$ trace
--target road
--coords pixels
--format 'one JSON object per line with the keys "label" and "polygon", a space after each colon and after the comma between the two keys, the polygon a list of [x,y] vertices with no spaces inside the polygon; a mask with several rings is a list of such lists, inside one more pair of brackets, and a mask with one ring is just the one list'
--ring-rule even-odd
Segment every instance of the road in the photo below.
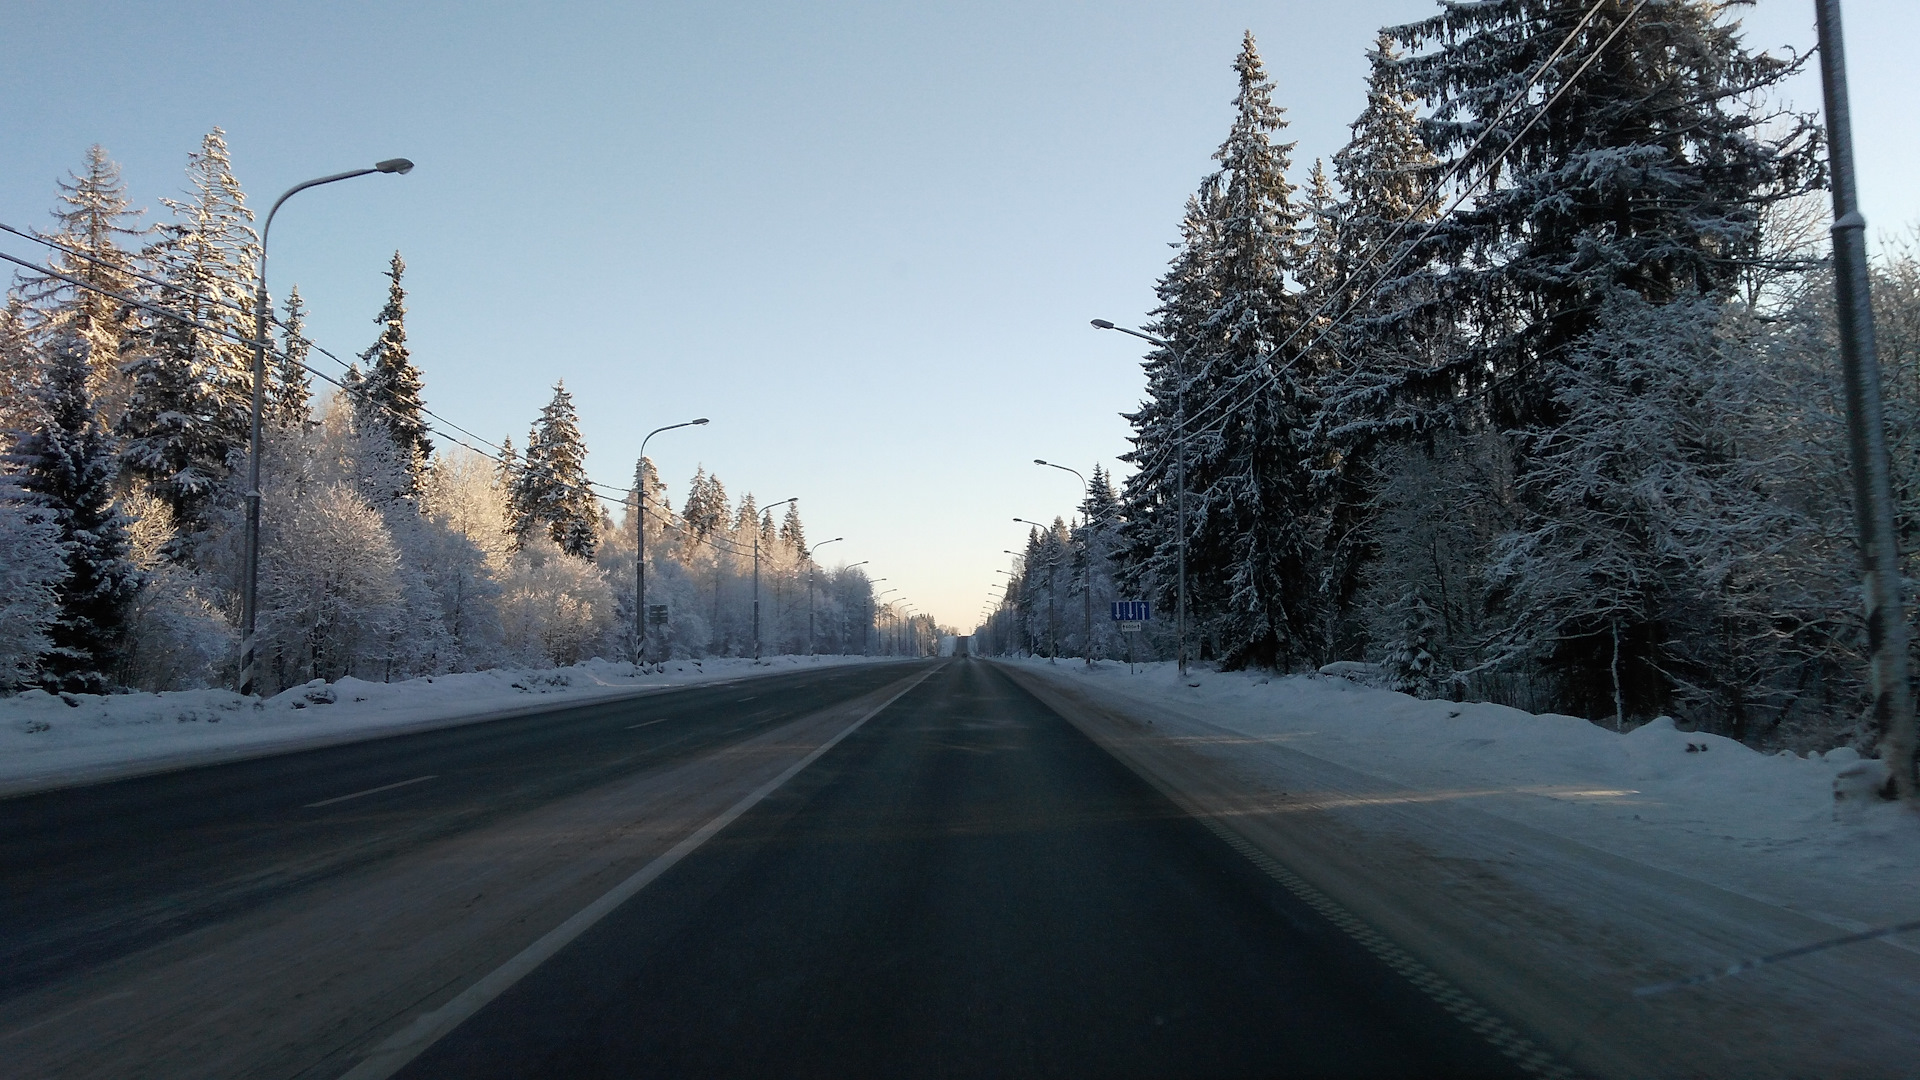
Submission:
{"label": "road", "polygon": [[[28,1075],[342,1076],[415,1018],[506,969],[530,942],[671,848],[685,856],[411,1058],[393,1062],[404,1077],[651,1076],[1515,1076],[1495,1050],[988,663],[957,661],[805,673],[0,802],[0,956],[12,1029],[0,1032],[0,1056]],[[491,913],[528,880],[597,859],[593,871]],[[685,839],[726,804],[751,806],[694,848]],[[649,834],[633,822],[672,819]]]}
{"label": "road", "polygon": [[1505,1076],[1510,1065],[1046,708],[984,663],[950,663],[695,855],[416,1059],[403,1077],[651,1076]]}
{"label": "road", "polygon": [[757,678],[511,719],[0,800],[0,972],[0,1004],[20,994],[363,867],[399,858],[458,833],[479,829],[630,773],[689,758],[900,678],[892,665]]}

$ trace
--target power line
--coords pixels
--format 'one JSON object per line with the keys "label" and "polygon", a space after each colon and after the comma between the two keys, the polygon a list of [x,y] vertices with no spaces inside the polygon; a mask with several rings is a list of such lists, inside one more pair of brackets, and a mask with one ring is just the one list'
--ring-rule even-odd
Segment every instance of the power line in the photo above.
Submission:
{"label": "power line", "polygon": [[[49,267],[0,252],[0,259],[163,317],[246,346],[253,346],[253,340],[177,311],[91,283]],[[482,449],[442,428],[424,425],[428,431],[510,471],[553,474],[516,460],[508,461],[501,447],[423,407],[421,411],[447,427],[492,449]],[[404,418],[396,409],[372,397],[363,387],[349,384],[304,362],[295,362],[302,370],[395,418]],[[672,512],[668,506],[666,516],[653,515],[666,526],[693,540],[737,556],[747,557],[751,552],[711,533],[704,535],[693,534],[674,522]],[[589,480],[587,484],[623,501],[632,490]],[[311,339],[298,334],[297,339],[345,367],[351,366]],[[641,503],[642,514],[652,513],[645,506],[647,499],[643,492]],[[5,231],[19,234],[18,230],[0,225]],[[286,353],[282,350],[277,353],[284,361]]]}

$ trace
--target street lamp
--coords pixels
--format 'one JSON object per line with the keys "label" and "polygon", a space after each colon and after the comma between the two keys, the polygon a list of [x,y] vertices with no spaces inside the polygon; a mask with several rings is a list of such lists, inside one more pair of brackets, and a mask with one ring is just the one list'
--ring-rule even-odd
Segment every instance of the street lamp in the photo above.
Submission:
{"label": "street lamp", "polygon": [[[1049,659],[1050,663],[1055,662],[1057,658],[1055,575],[1058,562],[1056,553],[1048,559],[1048,585]],[[1028,519],[1016,517],[1012,521],[1031,525],[1050,533],[1053,527]]]}
{"label": "street lamp", "polygon": [[[760,538],[761,532],[759,520],[753,523],[753,638],[754,644],[753,657],[756,661],[761,658],[760,617],[759,585],[760,579]],[[760,510],[763,514],[778,506],[791,504],[797,501],[797,496],[769,504]]]}
{"label": "street lamp", "polygon": [[812,556],[819,547],[844,540],[844,537],[836,537],[821,542],[802,553],[808,564],[809,580],[809,613],[808,636],[808,656],[814,656],[815,611],[814,592],[815,579],[814,575],[815,567]]}
{"label": "street lamp", "polygon": [[1186,505],[1186,463],[1187,459],[1184,396],[1186,382],[1184,352],[1158,337],[1117,325],[1105,319],[1094,319],[1091,324],[1097,329],[1118,331],[1141,339],[1167,350],[1174,360],[1176,393],[1177,568],[1177,603],[1176,626],[1178,670],[1183,679],[1187,673],[1187,636],[1185,630],[1187,606],[1186,566],[1187,544]]}
{"label": "street lamp", "polygon": [[645,543],[645,519],[648,494],[645,488],[646,444],[652,437],[665,431],[692,426],[705,426],[710,419],[703,417],[685,422],[665,426],[651,431],[643,440],[637,465],[636,534],[637,544],[636,567],[636,645],[635,664],[644,663],[646,640],[645,570],[646,566]]}
{"label": "street lamp", "polygon": [[1908,675],[1907,631],[1891,467],[1884,416],[1864,232],[1867,223],[1859,210],[1839,0],[1815,0],[1815,11],[1828,139],[1828,158],[1834,219],[1831,229],[1839,351],[1844,381],[1855,520],[1864,573],[1862,590],[1867,624],[1872,722],[1881,741],[1880,754],[1889,762],[1893,792],[1910,801],[1920,797],[1920,777],[1916,777],[1916,722]]}
{"label": "street lamp", "polygon": [[1082,541],[1083,554],[1085,561],[1085,607],[1084,652],[1087,666],[1092,667],[1091,603],[1092,563],[1090,519],[1090,487],[1085,476],[1072,468],[1048,462],[1042,459],[1034,459],[1035,464],[1068,472],[1078,478],[1083,487],[1082,528],[1087,532]]}
{"label": "street lamp", "polygon": [[414,168],[413,162],[401,157],[378,162],[374,166],[325,176],[300,183],[282,193],[271,206],[261,232],[256,300],[256,335],[253,345],[252,384],[250,416],[248,480],[244,534],[245,568],[242,586],[242,635],[239,692],[251,695],[255,684],[259,527],[261,506],[260,473],[266,347],[270,321],[267,281],[267,244],[274,215],[289,197],[306,189],[374,173],[405,174]]}

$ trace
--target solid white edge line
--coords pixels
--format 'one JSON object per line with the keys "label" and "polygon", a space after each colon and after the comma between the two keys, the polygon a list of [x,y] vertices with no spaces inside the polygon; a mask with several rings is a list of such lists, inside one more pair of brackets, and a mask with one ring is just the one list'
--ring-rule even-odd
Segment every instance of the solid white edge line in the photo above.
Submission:
{"label": "solid white edge line", "polygon": [[436,774],[423,776],[353,793],[306,804],[302,808],[308,809],[321,807],[437,778]]}
{"label": "solid white edge line", "polygon": [[775,777],[736,803],[439,1008],[423,1015],[375,1048],[367,1058],[341,1076],[339,1080],[385,1080],[648,885],[711,838],[930,676],[937,668],[926,671]]}

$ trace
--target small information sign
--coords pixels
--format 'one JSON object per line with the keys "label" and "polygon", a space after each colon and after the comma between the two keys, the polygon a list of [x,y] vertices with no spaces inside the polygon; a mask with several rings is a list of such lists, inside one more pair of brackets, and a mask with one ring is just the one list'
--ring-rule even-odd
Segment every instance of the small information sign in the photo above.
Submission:
{"label": "small information sign", "polygon": [[1142,631],[1144,624],[1140,621],[1123,620],[1118,623],[1118,629],[1123,633],[1138,633]]}

